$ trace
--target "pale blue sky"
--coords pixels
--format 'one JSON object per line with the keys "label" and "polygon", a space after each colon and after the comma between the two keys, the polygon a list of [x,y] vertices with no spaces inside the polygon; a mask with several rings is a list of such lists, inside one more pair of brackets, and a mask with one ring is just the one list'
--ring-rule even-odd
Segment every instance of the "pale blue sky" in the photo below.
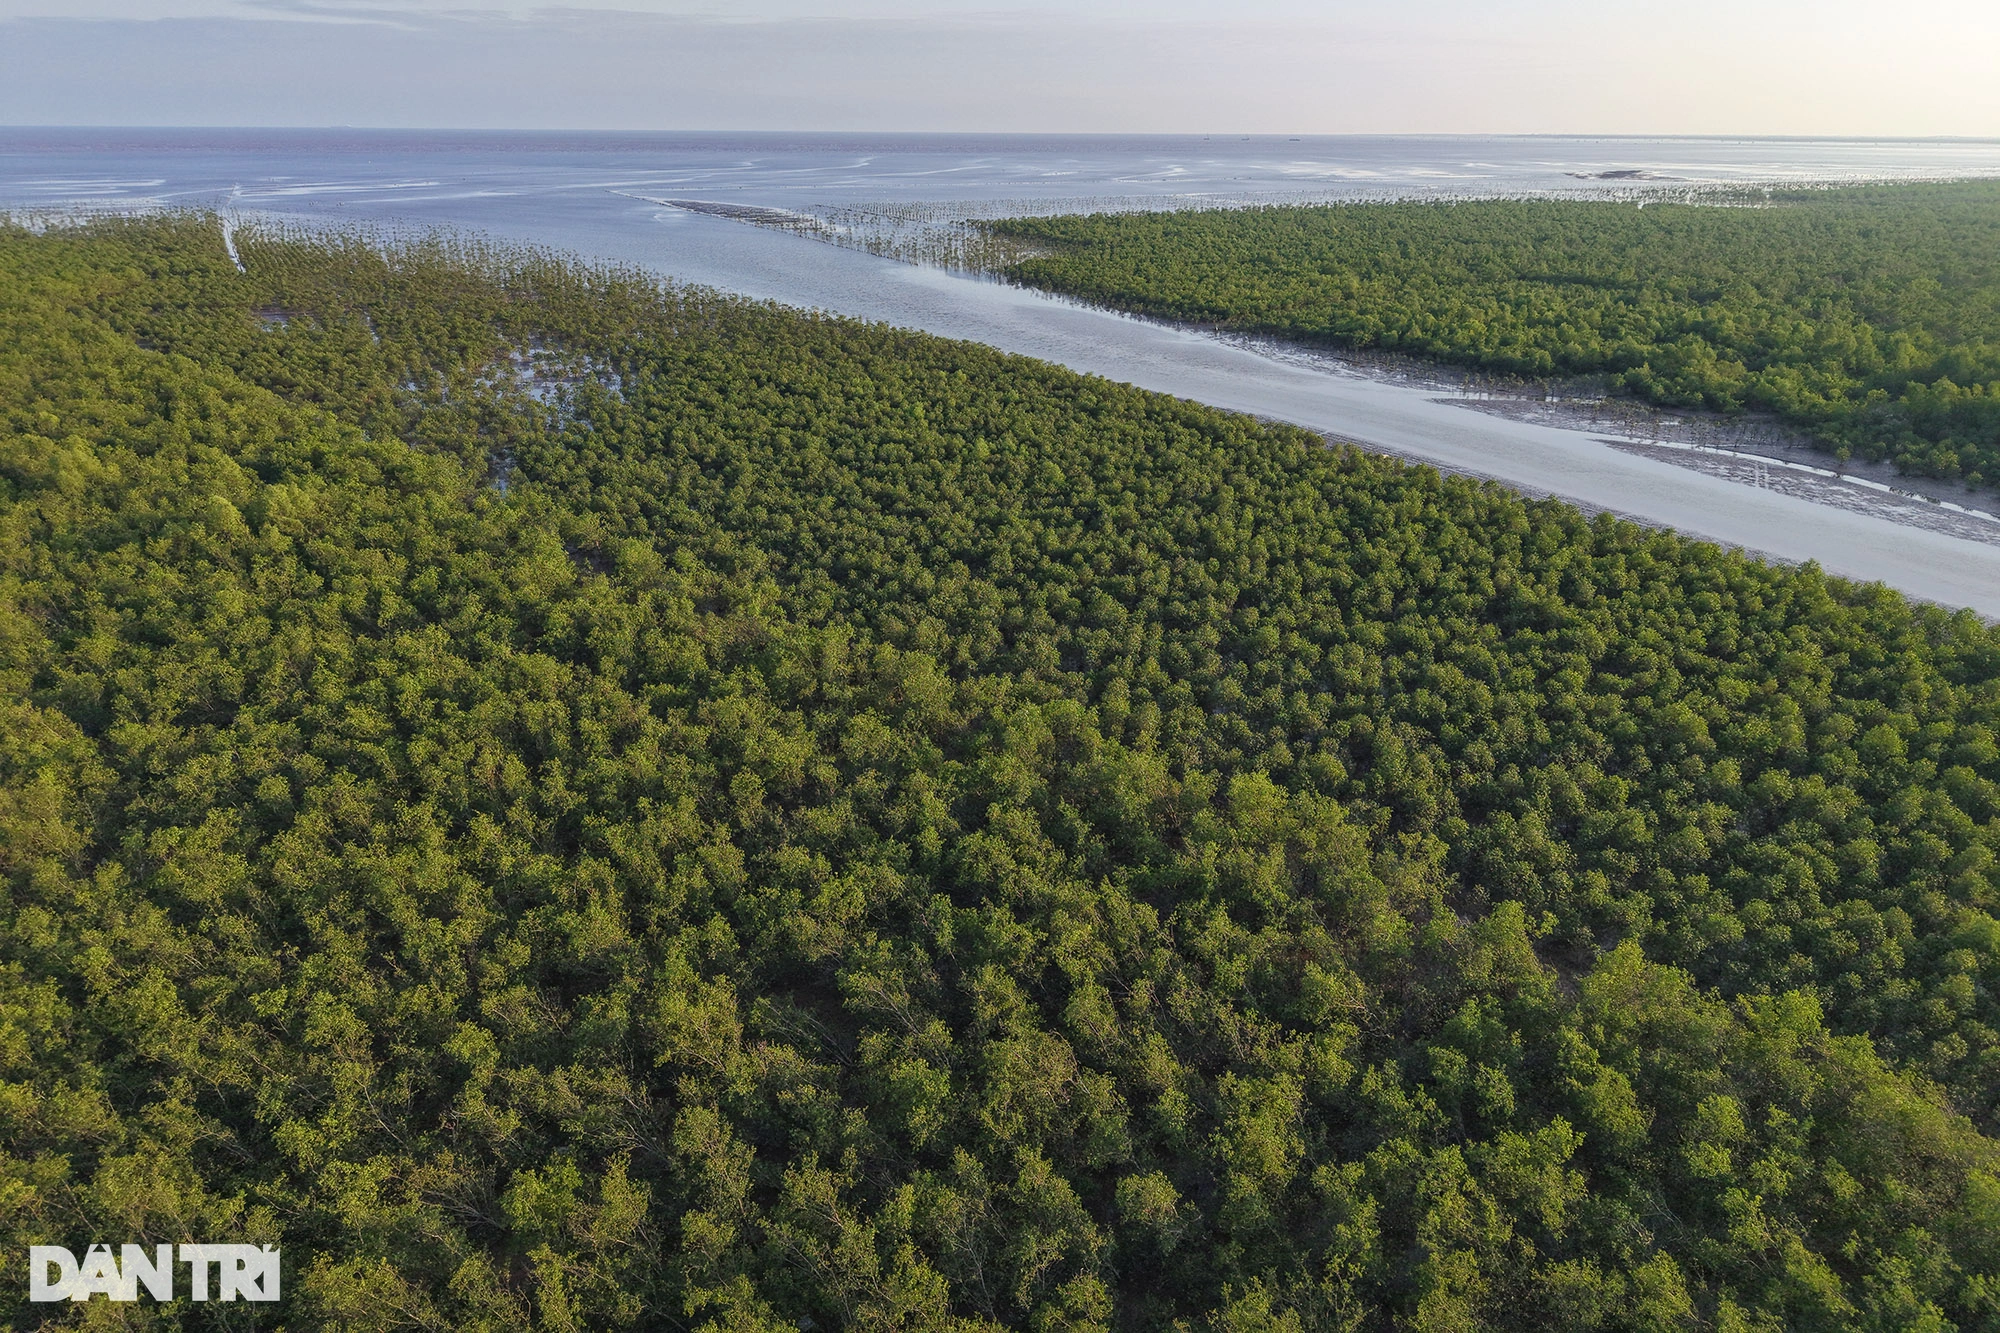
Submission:
{"label": "pale blue sky", "polygon": [[1363,4],[1345,0],[931,0],[592,0],[0,0],[0,123],[352,125],[533,128],[1353,132],[1546,132],[2000,136],[2000,2],[1992,0],[1444,0]]}

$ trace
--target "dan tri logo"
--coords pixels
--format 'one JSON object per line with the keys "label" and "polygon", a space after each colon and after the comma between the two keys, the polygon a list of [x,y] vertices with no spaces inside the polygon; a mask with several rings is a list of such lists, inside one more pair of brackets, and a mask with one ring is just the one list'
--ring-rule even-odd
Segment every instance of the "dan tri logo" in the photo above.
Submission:
{"label": "dan tri logo", "polygon": [[230,1301],[276,1302],[281,1296],[280,1251],[275,1247],[240,1244],[193,1244],[144,1246],[126,1243],[115,1257],[111,1245],[93,1243],[81,1259],[64,1246],[32,1246],[29,1251],[29,1300],[35,1302],[85,1302],[99,1293],[116,1302],[136,1301],[142,1288],[155,1301],[175,1300],[179,1265],[189,1269],[189,1296],[193,1302]]}

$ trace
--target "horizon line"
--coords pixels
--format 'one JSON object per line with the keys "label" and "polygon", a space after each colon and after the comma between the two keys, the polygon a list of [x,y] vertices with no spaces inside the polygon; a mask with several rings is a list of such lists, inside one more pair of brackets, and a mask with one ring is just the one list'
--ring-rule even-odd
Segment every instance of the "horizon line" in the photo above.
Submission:
{"label": "horizon line", "polygon": [[0,122],[0,131],[67,132],[177,133],[202,132],[447,134],[552,136],[561,135],[722,137],[729,136],[972,138],[1233,139],[1237,140],[1272,139],[1295,142],[1310,139],[1512,139],[1724,142],[1743,141],[1809,143],[2000,143],[2000,134],[1877,135],[1832,132],[1810,133],[1631,131],[1440,131],[1044,130],[950,130],[841,128],[831,129],[527,127],[511,126],[411,126],[336,124],[149,124]]}

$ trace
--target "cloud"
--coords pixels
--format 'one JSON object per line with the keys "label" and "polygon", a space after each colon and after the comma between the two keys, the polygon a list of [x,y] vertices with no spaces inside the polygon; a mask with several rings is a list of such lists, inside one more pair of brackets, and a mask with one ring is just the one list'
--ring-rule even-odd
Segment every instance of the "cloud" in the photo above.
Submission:
{"label": "cloud", "polygon": [[379,5],[328,3],[323,0],[246,0],[250,18],[281,22],[375,26],[410,31],[422,26],[428,16],[411,12],[408,6],[391,7]]}

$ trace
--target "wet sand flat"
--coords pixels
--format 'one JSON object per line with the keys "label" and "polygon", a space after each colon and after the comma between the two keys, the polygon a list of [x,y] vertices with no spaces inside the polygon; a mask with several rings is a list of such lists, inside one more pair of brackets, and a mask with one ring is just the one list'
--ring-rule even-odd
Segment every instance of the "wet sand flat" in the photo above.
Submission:
{"label": "wet sand flat", "polygon": [[[1257,200],[1352,189],[1402,197],[1436,175],[1453,194],[1661,187],[1642,182],[1571,179],[1565,172],[1651,171],[1724,183],[2000,173],[1992,145],[1659,143],[1349,140],[1285,147],[1152,140],[798,141],[725,136],[684,142],[668,137],[526,144],[507,137],[186,131],[101,142],[87,132],[17,131],[0,136],[0,203],[29,207],[135,208],[211,204],[247,219],[271,213],[313,224],[468,231],[643,267],[670,279],[967,340],[1232,410],[1295,423],[1331,437],[1791,561],[1816,560],[1831,573],[1888,584],[1918,598],[2000,619],[2000,548],[1971,529],[1894,504],[1788,478],[1778,483],[1732,461],[1692,459],[1605,440],[1605,430],[1461,407],[1427,386],[1350,374],[982,280],[823,243],[768,218],[868,200],[1003,202],[1039,192],[1051,206],[1112,192]],[[1317,174],[1296,178],[1300,155],[1324,160]],[[1172,157],[1201,170],[1150,171]]]}
{"label": "wet sand flat", "polygon": [[[1145,321],[977,277],[900,263],[771,228],[676,209],[672,225],[649,227],[650,211],[622,216],[578,208],[555,227],[524,225],[517,218],[491,232],[648,268],[665,277],[987,345],[1216,407],[1295,424],[1369,449],[1704,538],[1787,562],[1817,561],[1827,572],[1864,582],[1879,581],[1916,598],[2000,621],[2000,546],[1892,520],[1877,508],[1842,508],[1616,447],[1590,432],[1483,411],[1440,399],[1435,389],[1337,372],[1201,332]],[[626,209],[655,210],[657,205],[619,201]]]}

